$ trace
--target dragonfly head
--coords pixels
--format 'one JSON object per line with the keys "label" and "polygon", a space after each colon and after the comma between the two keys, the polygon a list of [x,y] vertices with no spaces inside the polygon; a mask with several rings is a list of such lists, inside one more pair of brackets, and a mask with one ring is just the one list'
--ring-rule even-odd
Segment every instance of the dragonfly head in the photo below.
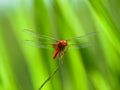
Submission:
{"label": "dragonfly head", "polygon": [[63,40],[59,42],[62,46],[67,46],[67,41],[65,40]]}

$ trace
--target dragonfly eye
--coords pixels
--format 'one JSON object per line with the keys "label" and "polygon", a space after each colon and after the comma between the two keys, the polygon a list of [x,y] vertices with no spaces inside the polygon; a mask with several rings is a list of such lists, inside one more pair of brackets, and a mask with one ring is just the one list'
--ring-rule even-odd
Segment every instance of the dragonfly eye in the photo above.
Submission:
{"label": "dragonfly eye", "polygon": [[65,40],[60,43],[64,46],[67,46],[67,41]]}

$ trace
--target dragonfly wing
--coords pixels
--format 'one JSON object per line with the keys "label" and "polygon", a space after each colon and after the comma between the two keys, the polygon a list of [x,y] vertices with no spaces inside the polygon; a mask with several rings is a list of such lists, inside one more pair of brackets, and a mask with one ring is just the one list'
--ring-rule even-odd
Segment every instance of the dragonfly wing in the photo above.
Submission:
{"label": "dragonfly wing", "polygon": [[44,49],[53,50],[52,44],[45,43],[41,43],[33,40],[25,40],[25,42],[24,40],[25,44],[29,45],[40,48]]}
{"label": "dragonfly wing", "polygon": [[34,37],[37,37],[35,38],[46,40],[44,39],[55,41],[55,42],[58,41],[58,40],[52,37],[44,35],[39,34],[27,29],[23,30],[28,33]]}
{"label": "dragonfly wing", "polygon": [[81,36],[73,38],[68,39],[67,41],[77,40],[80,39],[84,39],[89,37],[94,36],[98,34],[98,32],[94,32],[90,33],[84,36]]}
{"label": "dragonfly wing", "polygon": [[69,49],[78,49],[83,48],[92,47],[96,45],[93,43],[82,43],[80,44],[71,44],[69,45]]}

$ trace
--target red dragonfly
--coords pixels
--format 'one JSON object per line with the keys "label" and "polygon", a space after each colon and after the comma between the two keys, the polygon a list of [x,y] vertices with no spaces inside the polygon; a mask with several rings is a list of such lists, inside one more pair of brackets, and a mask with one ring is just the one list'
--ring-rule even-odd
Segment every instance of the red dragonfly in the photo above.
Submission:
{"label": "red dragonfly", "polygon": [[[78,37],[72,38],[65,40],[58,40],[52,37],[43,35],[40,35],[31,31],[32,30],[24,30],[26,31],[32,35],[33,36],[39,38],[37,39],[41,39],[44,40],[40,42],[40,41],[37,42],[30,40],[25,40],[28,42],[32,42],[31,44],[33,45],[33,41],[34,43],[35,42],[34,45],[40,48],[45,48],[49,47],[45,45],[49,45],[52,46],[55,50],[53,54],[53,57],[52,58],[54,59],[60,56],[60,55],[64,55],[65,52],[68,46],[71,46],[69,47],[77,45],[78,48],[83,48],[93,45],[92,43],[88,43],[87,41],[87,43],[75,44],[69,44],[67,43],[74,40],[75,41],[76,41],[80,39],[81,41],[81,39],[85,39],[85,38],[93,36],[97,34],[97,32],[93,32],[88,34],[84,36],[80,36]],[[44,39],[45,40],[47,40],[45,39],[54,41],[54,43],[45,43]]]}

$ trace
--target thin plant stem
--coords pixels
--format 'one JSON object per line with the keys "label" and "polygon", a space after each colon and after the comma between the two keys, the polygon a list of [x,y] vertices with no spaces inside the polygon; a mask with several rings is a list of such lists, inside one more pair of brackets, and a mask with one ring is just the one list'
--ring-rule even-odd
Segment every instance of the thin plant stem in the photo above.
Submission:
{"label": "thin plant stem", "polygon": [[[38,90],[41,90],[46,83],[54,76],[59,69],[61,65],[64,54],[62,54],[60,58],[59,64],[57,66],[53,72],[43,83]],[[66,51],[66,50],[65,49],[65,51]],[[64,51],[64,53],[65,53],[65,52]]]}

